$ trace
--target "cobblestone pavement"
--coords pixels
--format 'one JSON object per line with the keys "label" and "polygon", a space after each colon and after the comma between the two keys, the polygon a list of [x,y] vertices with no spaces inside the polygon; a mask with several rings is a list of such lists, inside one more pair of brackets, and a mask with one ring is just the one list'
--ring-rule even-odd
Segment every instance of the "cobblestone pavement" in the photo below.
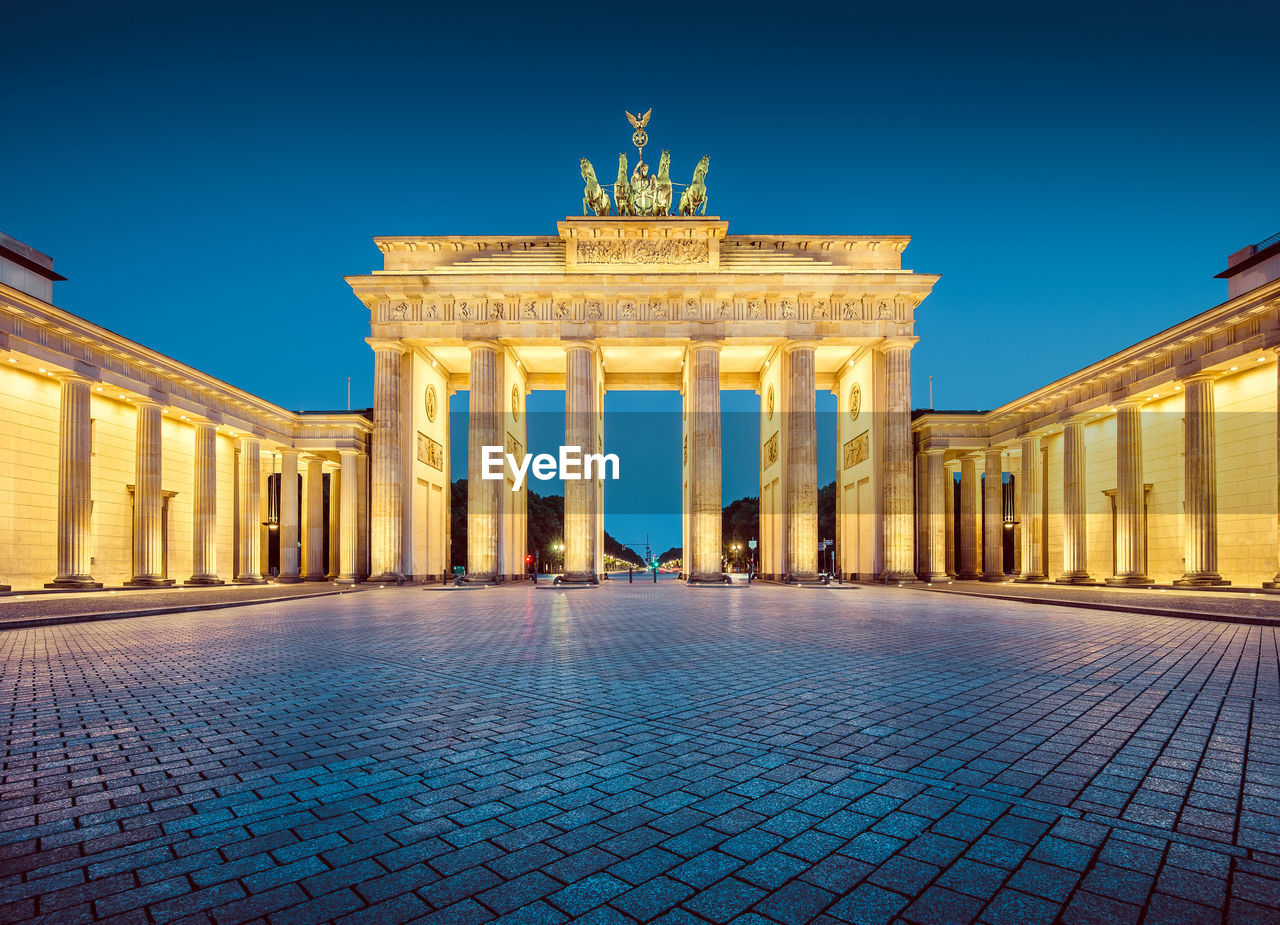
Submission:
{"label": "cobblestone pavement", "polygon": [[448,595],[407,588],[168,616],[0,632],[5,742],[0,820],[0,919],[7,921],[533,922],[962,923],[1280,922],[1280,682],[1275,628],[1007,603],[911,590],[687,589],[669,582],[560,593],[523,586]]}

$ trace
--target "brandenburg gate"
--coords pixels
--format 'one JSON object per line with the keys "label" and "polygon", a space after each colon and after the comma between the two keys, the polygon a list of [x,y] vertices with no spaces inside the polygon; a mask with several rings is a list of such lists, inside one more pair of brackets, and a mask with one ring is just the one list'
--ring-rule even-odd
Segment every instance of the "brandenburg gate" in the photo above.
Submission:
{"label": "brandenburg gate", "polygon": [[[369,312],[376,373],[372,461],[371,580],[434,580],[449,571],[449,396],[469,389],[466,580],[485,583],[521,577],[526,553],[526,487],[480,477],[482,446],[501,446],[519,460],[527,450],[525,399],[533,389],[565,390],[566,445],[604,453],[603,400],[608,390],[679,390],[683,398],[683,457],[684,572],[691,581],[722,581],[721,456],[720,400],[720,389],[751,389],[760,395],[760,575],[801,582],[818,577],[817,453],[836,453],[839,571],[865,578],[912,579],[915,573],[910,378],[915,310],[939,278],[902,268],[906,235],[735,235],[720,218],[690,214],[689,192],[705,192],[706,158],[701,162],[677,215],[666,215],[671,200],[645,201],[646,184],[670,184],[666,151],[656,178],[641,161],[628,185],[623,158],[615,191],[621,214],[616,214],[584,159],[584,215],[559,222],[555,236],[379,236],[383,269],[346,279]],[[602,481],[565,481],[565,580],[595,581],[603,570]],[[834,391],[839,409],[836,446],[817,446],[815,403],[817,389]]]}

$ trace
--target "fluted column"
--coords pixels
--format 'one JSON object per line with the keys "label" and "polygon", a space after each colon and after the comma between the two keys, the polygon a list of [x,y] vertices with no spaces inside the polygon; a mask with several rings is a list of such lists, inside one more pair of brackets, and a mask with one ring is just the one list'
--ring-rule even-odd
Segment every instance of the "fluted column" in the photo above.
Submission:
{"label": "fluted column", "polygon": [[986,449],[984,466],[983,545],[983,581],[1005,581],[1003,560],[1003,451],[1000,447]]}
{"label": "fluted column", "polygon": [[[483,479],[483,446],[505,446],[503,435],[503,407],[500,393],[501,359],[498,345],[493,343],[474,343],[470,345],[470,394],[468,456],[467,582],[492,582],[498,580],[501,503],[506,479]],[[570,500],[570,486],[580,486],[584,483],[566,482],[566,518]],[[583,442],[584,453],[594,444]],[[582,417],[590,418],[589,410],[584,410]]]}
{"label": "fluted column", "polygon": [[955,546],[955,489],[953,471],[944,465],[944,481],[945,541],[945,565],[946,573],[950,578],[958,575],[957,554]]}
{"label": "fluted column", "polygon": [[976,454],[968,454],[961,459],[960,482],[960,534],[958,556],[958,579],[963,580],[979,579],[977,555],[979,488],[976,466],[977,458]]}
{"label": "fluted column", "polygon": [[788,537],[786,573],[789,580],[802,581],[817,579],[817,541],[816,384],[815,380],[814,347],[813,343],[795,342],[784,346],[788,356],[788,383],[786,468]]}
{"label": "fluted column", "polygon": [[[565,481],[564,581],[596,582],[595,563],[596,524],[593,514],[596,487],[594,482],[579,479]],[[569,343],[566,352],[566,446],[579,447],[583,453],[595,452],[596,442],[594,404],[596,359],[593,345],[584,343]]]}
{"label": "fluted column", "polygon": [[295,583],[301,581],[299,541],[300,537],[298,483],[298,451],[294,449],[283,449],[281,453],[281,469],[279,493],[279,572],[277,580],[282,583]]}
{"label": "fluted column", "polygon": [[354,584],[357,580],[358,563],[357,558],[358,526],[358,451],[345,449],[340,451],[341,465],[340,490],[341,494],[340,529],[340,561],[337,580],[344,584]]}
{"label": "fluted column", "polygon": [[[1277,482],[1280,483],[1280,361],[1274,364],[1277,378],[1273,387],[1277,401],[1277,417],[1276,421],[1278,438],[1277,442],[1276,465]],[[1263,587],[1270,588],[1280,588],[1280,569],[1272,580],[1263,582]],[[1280,347],[1271,347],[1272,360],[1280,359]],[[1280,518],[1277,522],[1278,532],[1278,539],[1280,539]],[[1280,544],[1277,544],[1277,558],[1280,559]],[[1280,509],[1276,512],[1280,515]]]}
{"label": "fluted column", "polygon": [[305,555],[304,576],[306,581],[326,581],[324,546],[324,501],[323,460],[318,457],[310,457],[306,460],[305,493],[306,516],[305,521],[305,538],[303,549]]}
{"label": "fluted column", "polygon": [[1082,421],[1072,419],[1063,426],[1063,542],[1064,570],[1058,581],[1064,583],[1087,583],[1091,581],[1087,569],[1087,504],[1086,461]]}
{"label": "fluted column", "polygon": [[398,342],[377,342],[373,344],[375,355],[374,435],[372,453],[372,469],[371,581],[399,581],[402,577],[402,518],[401,469],[402,436],[401,417],[401,367],[403,348]]}
{"label": "fluted column", "polygon": [[910,363],[911,341],[891,341],[884,346],[887,395],[885,426],[885,468],[884,553],[887,579],[900,581],[913,579],[914,541],[913,527],[912,454],[910,429],[911,383]]}
{"label": "fluted column", "polygon": [[61,376],[58,473],[57,572],[55,579],[45,585],[49,588],[85,588],[102,587],[91,577],[91,453],[90,381],[84,377],[69,374]]}
{"label": "fluted column", "polygon": [[216,424],[202,421],[194,424],[193,510],[192,519],[192,575],[185,583],[189,585],[219,585],[224,583],[217,573],[217,437]]}
{"label": "fluted column", "polygon": [[1117,405],[1116,424],[1117,489],[1115,497],[1115,544],[1116,573],[1106,583],[1126,585],[1150,583],[1145,570],[1145,513],[1142,453],[1141,401],[1126,401]]}
{"label": "fluted column", "polygon": [[1031,435],[1021,437],[1021,471],[1020,486],[1022,569],[1019,580],[1026,581],[1039,581],[1045,578],[1042,544],[1042,498],[1040,437]]}
{"label": "fluted column", "polygon": [[1214,377],[1206,374],[1196,374],[1185,380],[1184,397],[1184,476],[1185,480],[1184,525],[1185,552],[1184,575],[1175,584],[1198,586],[1227,584],[1218,573],[1217,549],[1216,462],[1216,437],[1214,395]]}
{"label": "fluted column", "polygon": [[943,449],[931,449],[926,451],[926,474],[928,498],[927,517],[929,540],[929,564],[927,577],[929,581],[948,581],[946,557],[948,518],[946,496],[950,481],[945,466],[945,458]]}
{"label": "fluted column", "polygon": [[261,549],[260,440],[256,437],[246,436],[239,439],[240,457],[238,487],[238,508],[240,520],[237,525],[239,561],[235,582],[240,583],[265,583],[260,571]]}
{"label": "fluted column", "polygon": [[327,577],[331,580],[336,580],[340,574],[341,560],[342,479],[343,473],[340,468],[333,470],[330,474],[329,509],[329,552],[327,566]]}
{"label": "fluted column", "polygon": [[162,465],[162,407],[154,401],[141,400],[136,403],[135,474],[132,524],[133,576],[125,585],[145,587],[167,586],[173,584],[173,580],[164,577]]}
{"label": "fluted column", "polygon": [[689,358],[692,365],[689,386],[691,494],[691,554],[688,569],[690,582],[719,582],[723,580],[722,546],[721,443],[719,345],[695,342],[689,349]]}
{"label": "fluted column", "polygon": [[[366,579],[369,574],[369,458],[367,453],[362,452],[357,454],[357,564],[356,568],[358,581]],[[446,560],[443,567],[448,571],[448,564]]]}

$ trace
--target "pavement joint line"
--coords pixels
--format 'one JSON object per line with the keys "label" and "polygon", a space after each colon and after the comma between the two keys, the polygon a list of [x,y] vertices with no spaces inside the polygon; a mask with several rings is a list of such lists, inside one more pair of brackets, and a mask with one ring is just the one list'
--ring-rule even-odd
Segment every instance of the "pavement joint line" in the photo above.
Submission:
{"label": "pavement joint line", "polygon": [[371,591],[380,589],[353,586],[342,588],[269,598],[247,599],[203,604],[183,605],[115,611],[92,612],[79,614],[62,614],[53,616],[6,619],[0,618],[0,631],[26,629],[48,626],[98,622],[110,620],[200,612],[255,605],[262,605],[338,595],[358,591]]}
{"label": "pavement joint line", "polygon": [[1280,618],[1201,611],[1186,611],[1120,603],[1116,604],[1099,602],[1048,598],[1036,598],[1020,595],[1002,595],[997,593],[956,589],[952,587],[926,587],[915,585],[903,586],[902,590],[956,595],[1045,606],[1057,606],[1113,612],[1126,612],[1140,615],[1272,627],[1280,627]]}
{"label": "pavement joint line", "polygon": [[[815,755],[789,746],[773,746],[709,730],[695,731],[659,718],[638,719],[641,724],[685,735],[691,740],[714,741],[755,750],[763,754],[780,753],[793,758],[849,768],[857,772],[933,787],[938,787],[1071,818],[1081,818],[1081,811],[1073,808],[1034,800],[992,789],[947,781],[914,772],[882,768],[847,759]],[[546,703],[571,707],[620,721],[638,721],[635,717],[586,702],[518,689],[424,665],[365,653],[361,657],[410,670],[417,669],[456,682],[473,685],[506,694],[540,700]],[[304,642],[311,648],[351,656],[349,651],[316,642]],[[492,759],[488,756],[477,756],[452,766],[463,767],[470,761],[483,762]],[[247,629],[248,632],[276,639],[274,634],[261,630]]]}

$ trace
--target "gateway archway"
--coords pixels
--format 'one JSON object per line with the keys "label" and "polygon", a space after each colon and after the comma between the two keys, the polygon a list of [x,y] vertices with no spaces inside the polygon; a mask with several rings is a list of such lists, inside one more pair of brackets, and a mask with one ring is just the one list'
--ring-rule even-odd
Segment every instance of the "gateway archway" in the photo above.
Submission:
{"label": "gateway archway", "polygon": [[[520,458],[527,449],[523,401],[531,389],[563,389],[566,397],[566,444],[606,451],[602,396],[609,390],[678,389],[683,397],[683,468],[686,569],[694,580],[716,578],[721,570],[721,458],[720,389],[751,389],[760,395],[761,572],[767,577],[809,579],[818,573],[817,453],[836,452],[841,573],[903,581],[914,576],[910,368],[915,310],[939,278],[901,268],[907,236],[734,236],[718,217],[567,217],[554,236],[380,237],[383,269],[347,280],[370,312],[376,383],[371,546],[372,574],[379,580],[439,578],[435,563],[448,563],[448,511],[431,503],[449,499],[447,399],[456,390],[469,389],[467,570],[476,580],[509,580],[523,574],[526,489],[479,478],[482,445],[499,445]],[[599,482],[566,482],[565,565],[571,577],[594,580],[603,570],[603,488]],[[837,394],[837,447],[817,446],[815,394],[819,388]]]}

